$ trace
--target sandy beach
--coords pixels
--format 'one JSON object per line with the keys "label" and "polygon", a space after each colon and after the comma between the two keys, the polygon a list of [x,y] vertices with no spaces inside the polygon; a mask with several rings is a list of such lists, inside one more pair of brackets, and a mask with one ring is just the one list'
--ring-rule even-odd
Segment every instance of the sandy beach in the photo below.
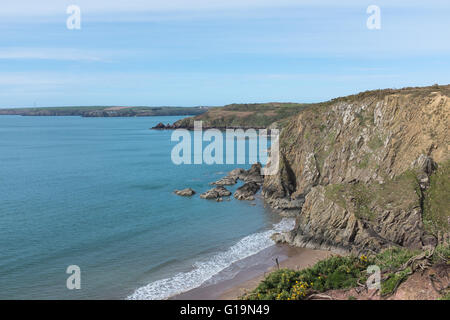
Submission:
{"label": "sandy beach", "polygon": [[201,286],[171,298],[177,300],[235,300],[256,287],[266,274],[277,269],[277,258],[280,268],[289,268],[297,270],[305,268],[313,265],[317,262],[332,255],[331,251],[314,250],[303,248],[298,248],[285,245],[275,245],[262,251],[255,255],[242,260],[227,268]]}

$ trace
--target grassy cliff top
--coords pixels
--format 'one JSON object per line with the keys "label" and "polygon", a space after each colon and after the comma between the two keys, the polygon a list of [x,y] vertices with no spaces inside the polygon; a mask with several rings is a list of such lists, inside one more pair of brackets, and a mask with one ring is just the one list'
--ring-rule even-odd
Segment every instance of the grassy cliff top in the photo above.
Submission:
{"label": "grassy cliff top", "polygon": [[282,126],[293,116],[308,106],[310,104],[292,103],[257,103],[253,104],[232,104],[219,108],[212,108],[205,113],[197,116],[180,120],[174,124],[178,127],[192,128],[195,121],[203,121],[203,127],[216,128],[222,129],[227,128],[267,128],[273,125],[278,127]]}

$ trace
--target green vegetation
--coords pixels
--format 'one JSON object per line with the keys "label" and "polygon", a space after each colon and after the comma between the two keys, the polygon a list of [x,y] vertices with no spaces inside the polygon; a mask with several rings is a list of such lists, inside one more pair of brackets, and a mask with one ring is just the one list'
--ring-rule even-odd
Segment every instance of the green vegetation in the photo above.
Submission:
{"label": "green vegetation", "polygon": [[394,247],[396,248],[387,249],[381,252],[376,255],[373,260],[373,263],[379,266],[381,270],[395,269],[399,268],[413,256],[418,253],[418,251],[414,251],[403,248]]}
{"label": "green vegetation", "polygon": [[341,184],[330,184],[325,187],[325,196],[329,199],[341,206],[341,207],[346,208],[346,199],[344,198],[345,192],[346,194],[346,189],[345,185]]}
{"label": "green vegetation", "polygon": [[209,109],[205,107],[123,107],[94,106],[90,107],[59,107],[35,108],[0,109],[0,115],[11,115],[34,116],[71,116],[94,117],[133,117],[156,116],[198,115],[205,112]]}
{"label": "green vegetation", "polygon": [[326,187],[325,194],[329,199],[335,202],[342,207],[348,210],[353,209],[356,217],[369,220],[374,218],[374,215],[370,208],[373,199],[372,198],[373,195],[369,189],[369,187],[362,183],[354,183],[356,184],[342,185],[344,184],[333,185],[329,185]]}
{"label": "green vegetation", "polygon": [[442,261],[447,261],[447,264],[449,264],[450,256],[450,247],[449,245],[441,244],[435,248],[434,256],[433,254],[432,262],[436,264]]}
{"label": "green vegetation", "polygon": [[[252,291],[240,298],[247,300],[301,300],[314,293],[338,289],[349,289],[365,283],[368,278],[367,267],[371,265],[377,265],[382,271],[381,294],[384,296],[392,294],[401,282],[405,281],[412,272],[411,266],[407,264],[415,257],[421,254],[421,252],[395,247],[370,256],[362,255],[358,257],[354,255],[342,257],[337,255],[321,261],[309,268],[297,271],[288,269],[283,269],[272,272]],[[434,263],[440,263],[450,258],[450,245],[439,245],[430,260]]]}
{"label": "green vegetation", "polygon": [[326,158],[328,157],[332,150],[331,148],[326,149],[328,150],[322,149],[316,153],[318,169],[321,175],[322,173],[323,175],[323,171]]}
{"label": "green vegetation", "polygon": [[416,175],[412,170],[408,170],[401,175],[383,184],[374,183],[370,184],[365,184],[361,182],[346,184],[327,185],[325,191],[326,197],[342,207],[353,212],[355,216],[359,218],[371,220],[375,218],[375,214],[374,207],[380,207],[381,209],[392,210],[398,208],[407,210],[420,206],[421,193],[418,181]]}
{"label": "green vegetation", "polygon": [[328,144],[332,146],[333,146],[336,140],[336,133],[332,131],[332,132],[329,133],[327,137],[328,141]]}
{"label": "green vegetation", "polygon": [[406,268],[405,270],[399,271],[401,272],[391,274],[382,284],[381,289],[381,295],[384,296],[393,293],[400,283],[407,279],[408,275],[412,272],[410,268]]}
{"label": "green vegetation", "polygon": [[424,223],[428,231],[436,235],[440,231],[448,232],[450,228],[450,159],[449,161],[442,163],[437,170],[430,178],[430,186],[425,193],[424,208]]}
{"label": "green vegetation", "polygon": [[373,125],[373,115],[370,114],[364,111],[360,111],[362,112],[355,114],[355,115],[359,122],[359,125],[364,126],[365,126],[368,124]]}
{"label": "green vegetation", "polygon": [[352,195],[354,196],[353,201],[355,208],[355,214],[357,218],[366,219],[370,220],[374,218],[374,213],[370,210],[371,204],[371,196],[370,192],[368,188],[365,184],[360,183],[352,185]]}
{"label": "green vegetation", "polygon": [[374,135],[368,143],[368,145],[371,150],[375,150],[383,146],[383,141],[378,135]]}
{"label": "green vegetation", "polygon": [[357,167],[361,169],[364,169],[368,167],[369,163],[370,156],[369,154],[365,154],[361,161],[357,164]]}

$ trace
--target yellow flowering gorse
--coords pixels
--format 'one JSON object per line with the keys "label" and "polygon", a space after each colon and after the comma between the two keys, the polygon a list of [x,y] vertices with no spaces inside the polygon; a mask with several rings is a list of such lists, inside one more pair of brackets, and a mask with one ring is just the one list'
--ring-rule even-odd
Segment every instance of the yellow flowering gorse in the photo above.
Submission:
{"label": "yellow flowering gorse", "polygon": [[292,288],[290,297],[287,298],[287,300],[299,300],[305,298],[307,294],[308,290],[313,284],[314,283],[311,283],[309,284],[303,281],[296,281],[295,285]]}

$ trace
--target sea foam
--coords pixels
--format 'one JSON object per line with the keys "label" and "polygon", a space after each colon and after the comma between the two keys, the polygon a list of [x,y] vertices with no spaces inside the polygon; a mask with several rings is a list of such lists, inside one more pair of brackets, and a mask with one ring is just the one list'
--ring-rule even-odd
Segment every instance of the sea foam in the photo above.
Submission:
{"label": "sea foam", "polygon": [[253,234],[245,237],[232,246],[226,251],[217,254],[205,261],[199,261],[193,265],[193,271],[179,273],[169,278],[158,280],[147,285],[137,289],[134,293],[127,297],[127,299],[134,300],[157,300],[166,299],[170,297],[190,290],[198,287],[218,273],[236,262],[259,252],[273,245],[274,241],[270,237],[275,232],[282,232],[292,230],[295,224],[295,219],[284,218],[283,220],[273,226],[271,230]]}

